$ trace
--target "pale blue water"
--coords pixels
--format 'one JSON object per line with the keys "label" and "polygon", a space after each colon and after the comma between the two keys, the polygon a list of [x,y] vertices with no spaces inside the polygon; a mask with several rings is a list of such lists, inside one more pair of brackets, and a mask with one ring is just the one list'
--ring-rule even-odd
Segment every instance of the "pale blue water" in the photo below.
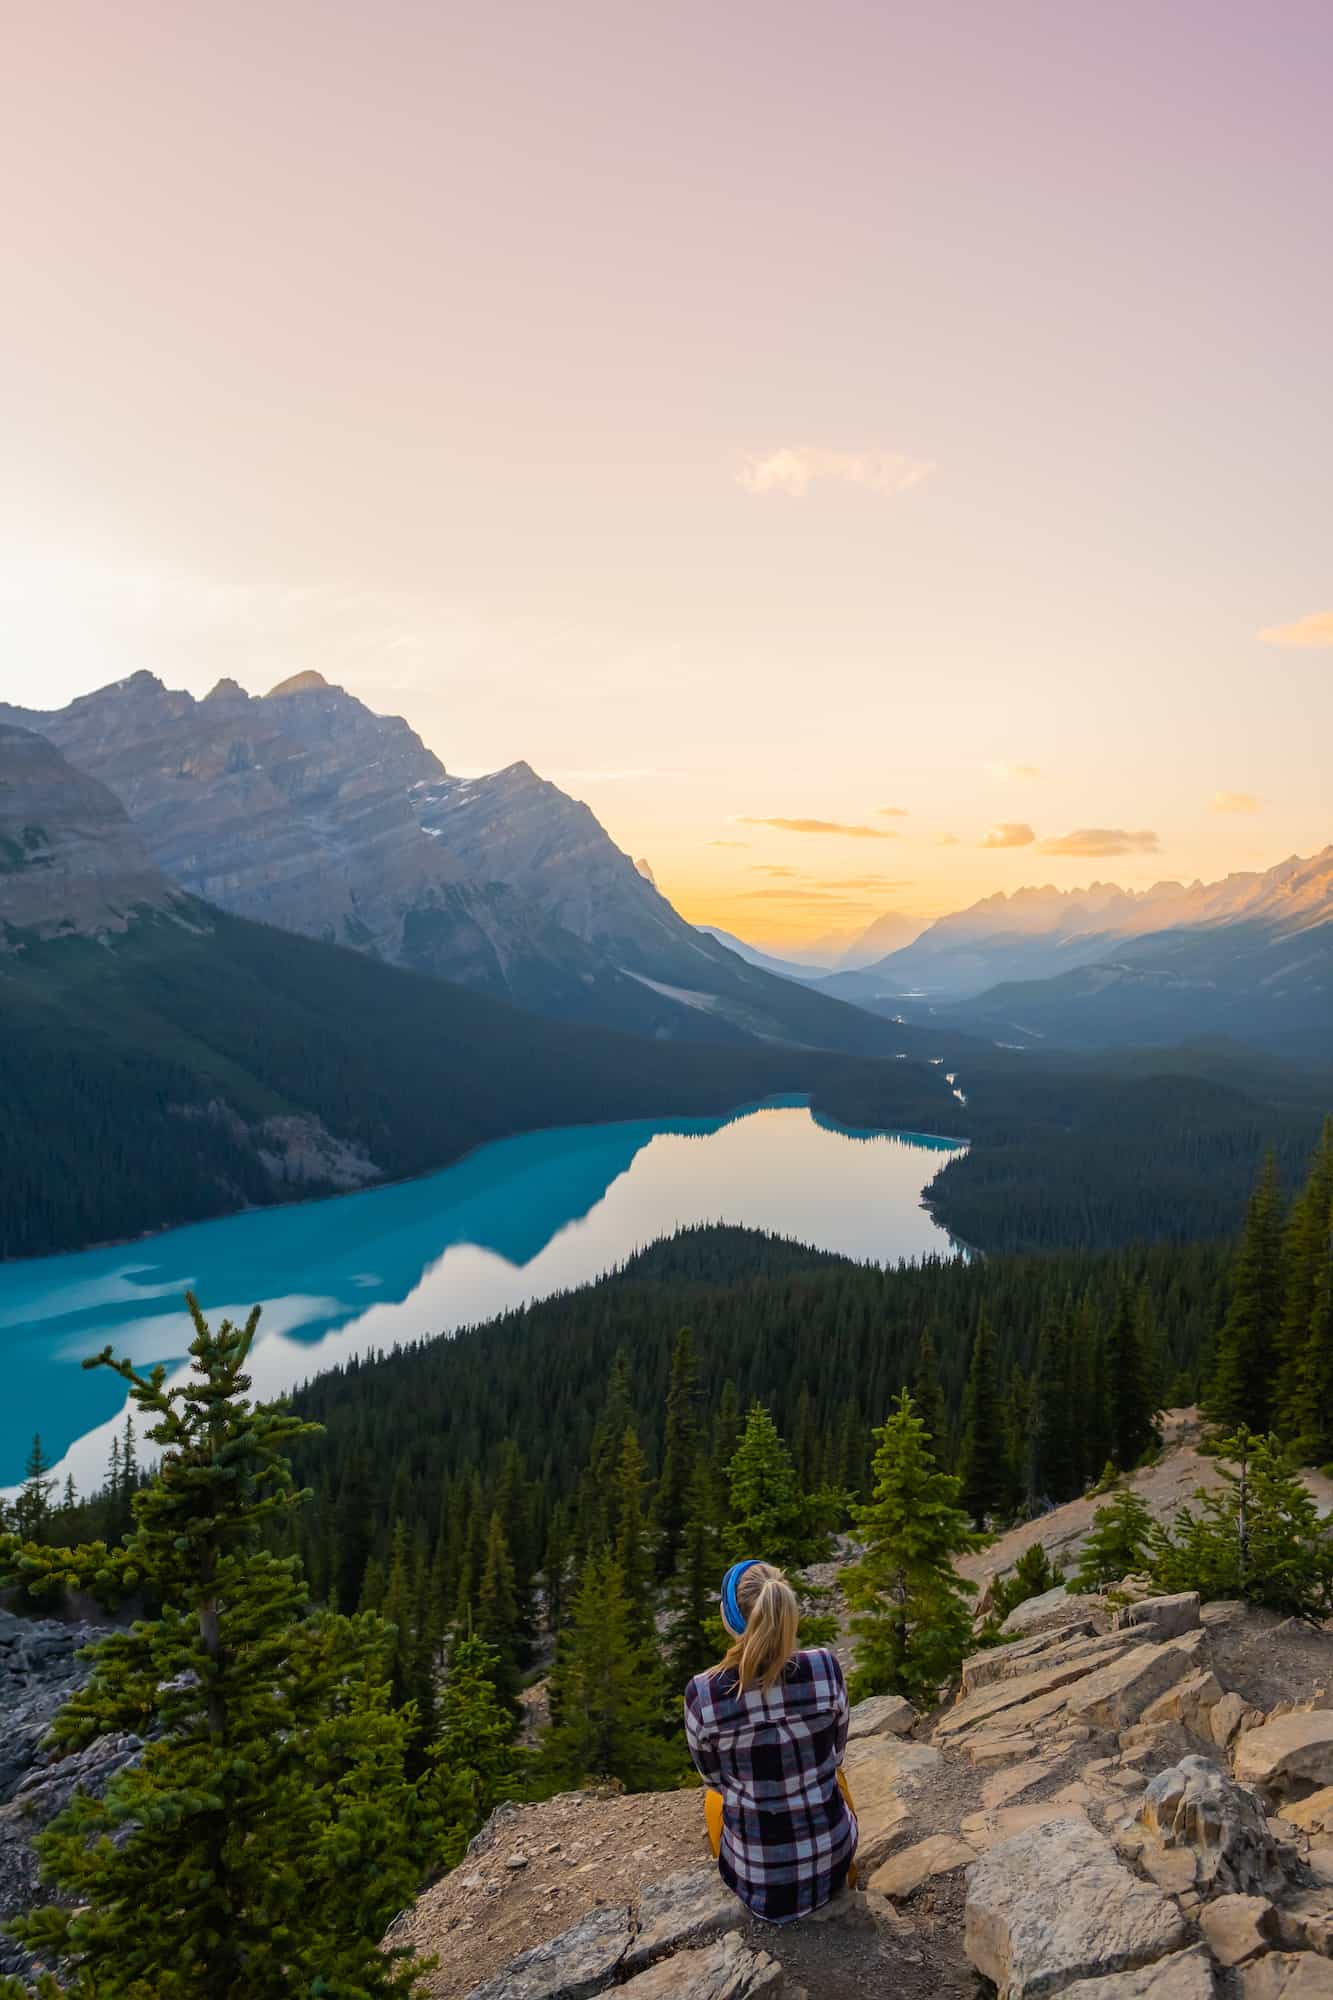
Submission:
{"label": "pale blue water", "polygon": [[257,1395],[274,1395],[353,1354],[476,1323],[508,1308],[587,1282],[682,1224],[722,1221],[766,1229],[880,1265],[950,1252],[951,1241],[920,1203],[923,1190],[959,1145],[946,1139],[849,1131],[814,1118],[800,1100],[782,1100],[723,1119],[631,1122],[543,1131],[492,1144],[429,1177],[335,1199],[264,1210],[177,1229],[134,1244],[0,1266],[0,1333],[6,1393],[0,1408],[0,1487],[18,1480],[34,1432],[82,1490],[99,1485],[126,1401],[120,1381],[105,1370],[83,1371],[78,1362],[108,1343],[138,1364],[180,1363],[190,1340],[182,1294],[192,1288],[211,1318],[264,1306],[252,1371]]}

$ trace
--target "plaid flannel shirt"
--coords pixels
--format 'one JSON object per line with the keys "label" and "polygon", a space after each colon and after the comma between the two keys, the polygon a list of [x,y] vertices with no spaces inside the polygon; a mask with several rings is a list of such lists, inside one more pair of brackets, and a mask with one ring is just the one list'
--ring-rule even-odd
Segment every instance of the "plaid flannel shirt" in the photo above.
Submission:
{"label": "plaid flannel shirt", "polygon": [[685,1694],[686,1735],[693,1763],[706,1785],[722,1793],[724,1811],[718,1869],[730,1888],[757,1917],[780,1924],[820,1908],[841,1888],[857,1845],[858,1827],[838,1788],[837,1775],[848,1732],[848,1700],[842,1669],[831,1651],[797,1651],[772,1689],[752,1688],[742,1695],[734,1671],[695,1675]]}

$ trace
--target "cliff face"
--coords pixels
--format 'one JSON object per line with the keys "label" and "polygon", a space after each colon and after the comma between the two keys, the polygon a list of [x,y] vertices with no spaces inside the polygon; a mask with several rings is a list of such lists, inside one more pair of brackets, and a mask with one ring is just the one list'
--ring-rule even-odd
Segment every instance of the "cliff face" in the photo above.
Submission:
{"label": "cliff face", "polygon": [[202,701],[140,672],[48,714],[0,708],[0,717],[39,732],[122,801],[155,864],[180,888],[227,911],[353,948],[511,1000],[529,1011],[672,1039],[742,1042],[765,1038],[879,1054],[893,1038],[884,1024],[859,1011],[807,993],[748,964],[683,921],[589,811],[521,763],[481,780],[454,779],[401,718],[381,717],[316,674],[301,674],[259,698],[224,680]]}
{"label": "cliff face", "polygon": [[22,942],[15,932],[43,938],[124,931],[138,913],[169,911],[180,901],[154,865],[120,802],[106,786],[72,767],[45,738],[0,722],[0,946]]}

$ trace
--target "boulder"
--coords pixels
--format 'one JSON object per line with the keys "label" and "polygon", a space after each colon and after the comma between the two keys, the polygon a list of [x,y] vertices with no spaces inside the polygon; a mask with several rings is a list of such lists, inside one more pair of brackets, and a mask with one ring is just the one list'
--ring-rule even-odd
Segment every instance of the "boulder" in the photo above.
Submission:
{"label": "boulder", "polygon": [[1062,1584],[1020,1604],[1003,1621],[1000,1631],[1003,1638],[1022,1637],[1068,1624],[1072,1620],[1092,1617],[1106,1610],[1097,1596],[1072,1594]]}
{"label": "boulder", "polygon": [[1303,1800],[1285,1805],[1283,1811],[1283,1817],[1301,1829],[1311,1834],[1326,1833],[1333,1834],[1333,1786],[1326,1786]]}
{"label": "boulder", "polygon": [[1145,1709],[1170,1687],[1196,1672],[1198,1646],[1207,1639],[1202,1630],[1163,1644],[1145,1643],[1090,1675],[1069,1693],[1067,1704],[1070,1715],[1095,1727],[1118,1732],[1139,1719]]}
{"label": "boulder", "polygon": [[1268,1950],[1278,1939],[1276,1910],[1267,1898],[1228,1893],[1207,1904],[1199,1914],[1199,1923],[1213,1956],[1221,1966],[1228,1968],[1242,1964]]}
{"label": "boulder", "polygon": [[1147,1846],[1190,1853],[1194,1887],[1206,1896],[1221,1893],[1250,1897],[1276,1894],[1285,1886],[1276,1848],[1257,1800],[1216,1764],[1201,1756],[1188,1756],[1150,1781],[1126,1841],[1136,1838],[1141,1861]]}
{"label": "boulder", "polygon": [[1312,1953],[1292,1954],[1271,1953],[1239,1969],[1238,1975],[1240,2000],[1333,2000],[1333,1963]]}
{"label": "boulder", "polygon": [[892,1844],[910,1828],[912,1816],[911,1797],[941,1764],[941,1753],[931,1746],[881,1734],[849,1743],[843,1762],[854,1801],[859,1828],[858,1865],[868,1873],[886,1858]]}
{"label": "boulder", "polygon": [[1098,1979],[1078,1981],[1063,1990],[1062,2000],[1213,2000],[1216,1987],[1206,1951],[1196,1947],[1173,1955],[1143,1968]]}
{"label": "boulder", "polygon": [[1285,1714],[1241,1735],[1233,1757],[1237,1778],[1277,1797],[1303,1786],[1325,1787],[1333,1784],[1333,1708]]}
{"label": "boulder", "polygon": [[869,1887],[872,1891],[891,1897],[903,1898],[911,1895],[930,1878],[962,1868],[976,1859],[976,1849],[963,1840],[948,1834],[937,1834],[895,1853],[870,1876]]}
{"label": "boulder", "polygon": [[975,1694],[994,1680],[1009,1680],[1010,1674],[1024,1674],[1038,1656],[1045,1656],[1097,1634],[1097,1627],[1090,1618],[1075,1618],[1046,1632],[1032,1632],[1025,1638],[1014,1638],[1005,1646],[987,1646],[963,1661],[963,1694]]}
{"label": "boulder", "polygon": [[624,1905],[596,1908],[555,1938],[522,1953],[468,1994],[465,2000],[589,2000],[613,1984],[631,1939],[630,1914]]}
{"label": "boulder", "polygon": [[1033,1827],[994,1847],[969,1870],[964,1945],[974,1965],[999,1988],[1000,2000],[1031,2000],[1066,1990],[1075,1980],[1100,1979],[1151,1964],[1187,1943],[1186,1925],[1178,1909],[1156,1889],[1132,1876],[1108,1840],[1084,1819],[1068,1816]]}
{"label": "boulder", "polygon": [[732,1932],[706,1948],[684,1951],[651,1967],[614,1990],[626,2000],[751,2000],[751,1996],[765,1996],[765,2000],[777,2000],[785,1988],[782,1967],[767,1954],[747,1947],[739,1932]]}
{"label": "boulder", "polygon": [[1162,1643],[1200,1627],[1200,1596],[1198,1592],[1185,1592],[1166,1596],[1150,1597],[1122,1607],[1113,1619],[1113,1631],[1131,1631],[1141,1637]]}
{"label": "boulder", "polygon": [[1210,1729],[1215,1743],[1221,1748],[1227,1748],[1239,1732],[1244,1718],[1250,1712],[1250,1706],[1241,1695],[1233,1692],[1225,1692],[1210,1714]]}
{"label": "boulder", "polygon": [[1049,1776],[1054,1767],[1051,1761],[1033,1758],[1010,1768],[1000,1768],[984,1781],[981,1792],[982,1808],[992,1810],[1003,1806]]}
{"label": "boulder", "polygon": [[667,1954],[710,1941],[736,1925],[740,1908],[736,1898],[721,1878],[712,1860],[683,1868],[644,1889],[639,1900],[636,1934],[617,1968],[620,1975],[635,1973]]}
{"label": "boulder", "polygon": [[894,1695],[883,1695],[870,1698],[851,1706],[847,1740],[852,1741],[863,1737],[886,1734],[908,1736],[918,1720],[915,1709],[904,1698]]}
{"label": "boulder", "polygon": [[1211,1669],[1203,1669],[1188,1676],[1169,1689],[1145,1710],[1142,1719],[1145,1724],[1175,1721],[1205,1742],[1213,1740],[1211,1720],[1213,1710],[1222,1698],[1224,1692]]}

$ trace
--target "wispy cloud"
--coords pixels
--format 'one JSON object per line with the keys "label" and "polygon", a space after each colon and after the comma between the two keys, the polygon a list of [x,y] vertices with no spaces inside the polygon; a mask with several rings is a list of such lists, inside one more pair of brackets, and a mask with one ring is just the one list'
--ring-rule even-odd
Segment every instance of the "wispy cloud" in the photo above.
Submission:
{"label": "wispy cloud", "polygon": [[878,450],[847,452],[817,448],[785,446],[767,453],[745,453],[736,464],[735,479],[744,491],[756,496],[781,495],[796,499],[804,498],[815,484],[830,483],[854,487],[884,497],[900,494],[922,483],[934,469],[933,461],[915,459],[898,452]]}
{"label": "wispy cloud", "polygon": [[774,878],[799,879],[800,871],[793,867],[773,864],[751,864],[751,870]]}
{"label": "wispy cloud", "polygon": [[766,888],[740,891],[738,895],[747,900],[778,900],[789,903],[802,902],[831,903],[854,908],[860,906],[871,908],[877,907],[872,900],[865,898],[849,898],[844,894],[816,888],[794,887],[790,888]]}
{"label": "wispy cloud", "polygon": [[879,876],[857,878],[819,879],[816,886],[825,890],[862,890],[876,894],[904,889],[913,886],[911,879],[892,879]]}
{"label": "wispy cloud", "polygon": [[879,816],[888,817],[907,817],[910,810],[899,806],[886,806],[878,809]]}
{"label": "wispy cloud", "polygon": [[747,841],[726,839],[715,839],[708,842],[709,847],[725,849],[750,849],[751,843]]}
{"label": "wispy cloud", "polygon": [[1003,781],[1023,781],[1028,782],[1040,779],[1042,775],[1040,767],[1029,763],[1019,763],[1004,761],[992,761],[986,767],[991,777]]}
{"label": "wispy cloud", "polygon": [[1333,611],[1308,615],[1289,623],[1262,629],[1258,636],[1262,642],[1275,645],[1301,647],[1333,647]]}
{"label": "wispy cloud", "polygon": [[896,831],[861,825],[828,821],[814,818],[758,817],[742,816],[741,823],[753,826],[767,827],[791,833],[829,835],[866,839],[898,839],[902,837]]}
{"label": "wispy cloud", "polygon": [[1158,836],[1154,831],[1146,829],[1132,830],[1117,828],[1079,828],[1065,835],[1046,839],[1040,845],[1041,853],[1051,855],[1094,858],[1140,853],[1156,853],[1159,848]]}
{"label": "wispy cloud", "polygon": [[1034,831],[1028,823],[1014,822],[1002,822],[992,827],[983,839],[982,846],[988,849],[1008,849],[1024,847],[1032,844],[1036,838]]}
{"label": "wispy cloud", "polygon": [[1260,813],[1263,803],[1259,797],[1245,792],[1219,791],[1212,796],[1209,807],[1215,813],[1248,815]]}

